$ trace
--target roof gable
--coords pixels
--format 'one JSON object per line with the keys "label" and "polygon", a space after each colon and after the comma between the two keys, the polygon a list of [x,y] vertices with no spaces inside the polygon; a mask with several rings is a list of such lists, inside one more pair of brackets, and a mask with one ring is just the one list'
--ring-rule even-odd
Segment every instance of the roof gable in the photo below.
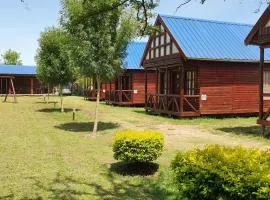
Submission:
{"label": "roof gable", "polygon": [[176,41],[186,57],[189,59],[215,60],[234,61],[255,61],[259,60],[259,52],[257,48],[250,46],[246,47],[243,41],[252,28],[252,25],[225,22],[187,18],[174,16],[160,15],[161,20],[162,20]]}
{"label": "roof gable", "polygon": [[37,73],[37,68],[34,66],[27,66],[11,65],[0,65],[0,74],[11,75],[36,75]]}
{"label": "roof gable", "polygon": [[155,25],[158,30],[155,31],[148,40],[142,59],[141,64],[144,60],[148,60],[160,58],[166,58],[166,56],[170,56],[176,54],[180,54],[185,60],[185,56],[182,52],[181,49],[178,45],[178,44],[175,40],[166,26],[163,22],[160,16],[158,16],[157,21],[156,19]]}
{"label": "roof gable", "polygon": [[124,68],[127,69],[141,69],[141,65],[140,62],[144,52],[145,46],[146,48],[146,43],[144,42],[130,42],[127,47],[127,55],[124,61]]}
{"label": "roof gable", "polygon": [[259,45],[255,40],[256,36],[258,36],[260,29],[264,27],[269,27],[270,25],[270,6],[268,6],[262,15],[252,29],[249,33],[245,40],[245,43],[246,45],[251,44]]}

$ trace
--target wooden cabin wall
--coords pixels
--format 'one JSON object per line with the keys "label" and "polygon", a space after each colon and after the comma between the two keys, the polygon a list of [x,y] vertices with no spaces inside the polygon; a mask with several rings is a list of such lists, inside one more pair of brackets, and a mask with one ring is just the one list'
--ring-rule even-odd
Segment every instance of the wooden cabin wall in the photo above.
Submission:
{"label": "wooden cabin wall", "polygon": [[[14,75],[15,79],[13,80],[15,89],[15,92],[18,94],[38,94],[42,91],[40,89],[41,85],[39,81],[35,76],[23,75]],[[2,87],[6,87],[6,83],[5,79],[2,79],[2,83],[1,82],[0,85],[1,88],[1,83],[2,85]],[[8,81],[7,88],[9,85],[9,79]],[[1,75],[5,76],[9,76],[7,75],[5,75],[1,74]],[[1,94],[1,90],[0,92]]]}
{"label": "wooden cabin wall", "polygon": [[[254,64],[245,63],[241,64],[233,63],[222,63],[208,64],[200,63],[199,66],[199,77],[200,95],[207,95],[207,100],[200,103],[201,114],[232,114],[253,113],[257,113],[259,109],[259,64],[254,63]],[[270,107],[270,100],[265,100],[265,109]],[[270,69],[270,64],[266,68]]]}
{"label": "wooden cabin wall", "polygon": [[[132,72],[132,83],[133,83],[132,88],[135,92],[136,90],[138,94],[134,93],[133,100],[134,104],[145,104],[145,71],[136,71]],[[150,93],[155,93],[156,91],[156,72],[154,71],[148,71],[147,74],[147,78],[148,82],[147,87],[147,92]]]}

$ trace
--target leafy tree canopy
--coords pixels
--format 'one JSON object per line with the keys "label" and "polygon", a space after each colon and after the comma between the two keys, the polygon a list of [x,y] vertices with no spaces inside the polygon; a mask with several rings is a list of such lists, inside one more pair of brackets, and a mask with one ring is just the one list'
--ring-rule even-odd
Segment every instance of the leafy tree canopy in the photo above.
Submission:
{"label": "leafy tree canopy", "polygon": [[22,65],[22,62],[20,58],[20,53],[16,51],[10,49],[6,51],[2,56],[2,57],[4,64],[9,65]]}
{"label": "leafy tree canopy", "polygon": [[72,50],[73,60],[81,69],[83,75],[102,79],[103,81],[112,80],[118,74],[121,69],[122,61],[125,56],[125,52],[128,42],[136,36],[139,24],[134,17],[132,9],[129,10],[130,13],[126,12],[121,6],[107,12],[97,13],[97,10],[102,10],[106,9],[114,4],[116,0],[105,0],[107,1],[99,0],[62,0],[62,10],[61,23],[66,30],[72,35]]}
{"label": "leafy tree canopy", "polygon": [[37,52],[36,59],[38,67],[38,76],[41,81],[47,84],[54,86],[61,85],[65,85],[69,83],[73,80],[73,70],[72,66],[69,61],[68,50],[67,45],[68,47],[68,34],[64,31],[59,28],[52,27],[46,29],[43,33],[42,31],[39,41],[39,47]]}

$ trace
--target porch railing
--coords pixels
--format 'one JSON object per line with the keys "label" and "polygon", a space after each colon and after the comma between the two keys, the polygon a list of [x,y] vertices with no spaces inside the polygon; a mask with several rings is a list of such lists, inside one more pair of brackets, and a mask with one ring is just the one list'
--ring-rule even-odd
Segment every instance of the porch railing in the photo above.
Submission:
{"label": "porch railing", "polygon": [[183,111],[183,113],[188,112],[192,112],[199,113],[200,111],[200,95],[184,95],[183,98],[183,105],[181,105],[181,95],[175,95],[155,94],[147,94],[147,97],[146,108],[151,110],[155,112],[162,113],[177,115],[181,115]]}
{"label": "porch railing", "polygon": [[92,98],[96,98],[97,96],[97,90],[95,89],[91,89],[93,90],[85,90],[85,97],[91,99]]}
{"label": "porch railing", "polygon": [[113,91],[107,91],[105,95],[105,99],[107,102],[111,102],[128,103],[133,103],[133,90],[115,90]]}

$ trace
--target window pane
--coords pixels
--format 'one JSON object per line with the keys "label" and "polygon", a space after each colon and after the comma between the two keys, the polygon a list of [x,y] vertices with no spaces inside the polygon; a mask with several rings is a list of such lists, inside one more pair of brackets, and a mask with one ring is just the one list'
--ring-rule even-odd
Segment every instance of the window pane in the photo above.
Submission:
{"label": "window pane", "polygon": [[264,71],[264,93],[270,93],[270,71]]}

